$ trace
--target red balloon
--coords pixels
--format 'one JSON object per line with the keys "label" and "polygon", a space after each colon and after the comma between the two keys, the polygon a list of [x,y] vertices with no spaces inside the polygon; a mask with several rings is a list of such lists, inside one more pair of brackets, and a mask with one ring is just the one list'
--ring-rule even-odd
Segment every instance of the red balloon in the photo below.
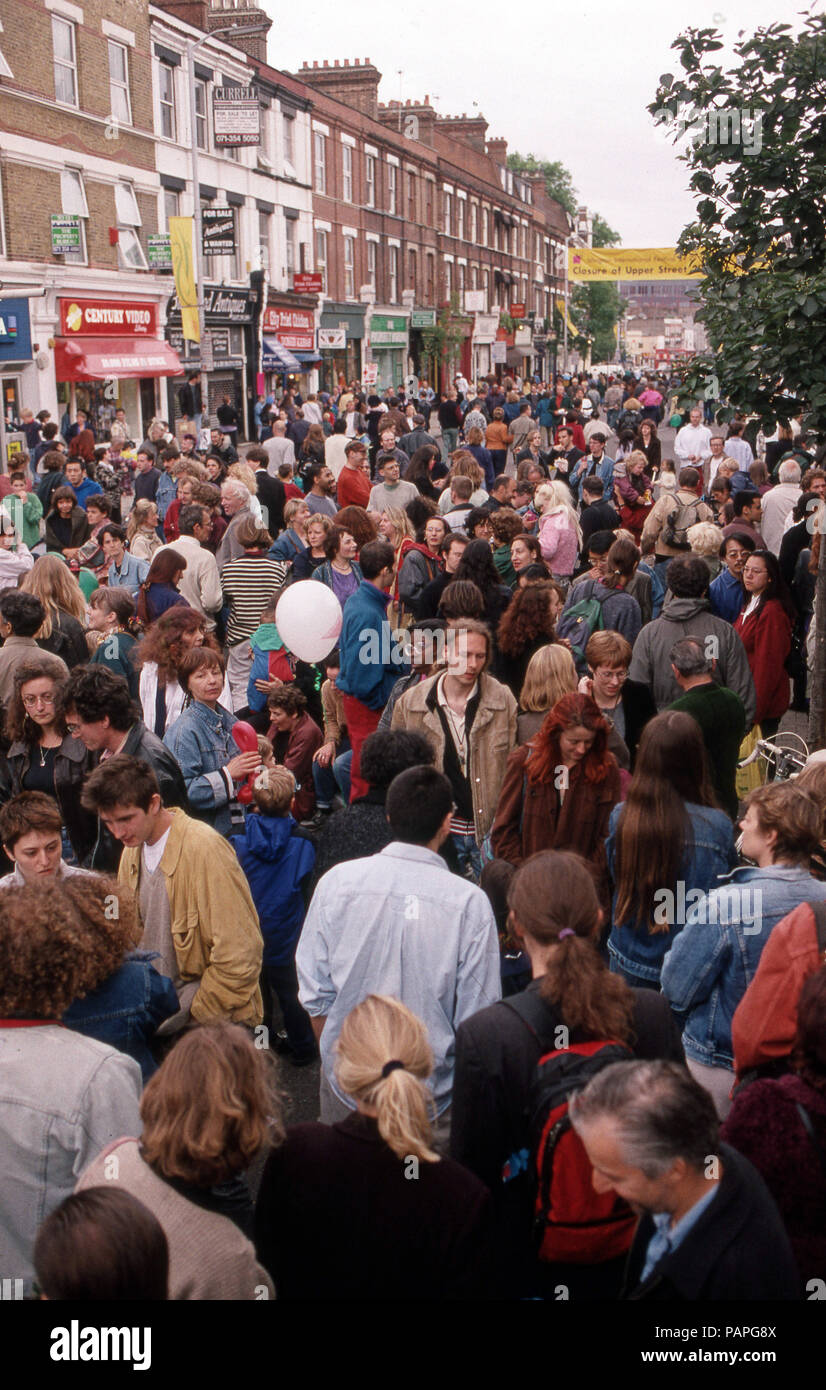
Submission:
{"label": "red balloon", "polygon": [[[233,725],[232,736],[241,752],[258,752],[258,736],[256,732],[248,722],[239,720]],[[237,794],[238,802],[246,806],[252,802],[254,781],[257,774],[255,772],[248,774]]]}

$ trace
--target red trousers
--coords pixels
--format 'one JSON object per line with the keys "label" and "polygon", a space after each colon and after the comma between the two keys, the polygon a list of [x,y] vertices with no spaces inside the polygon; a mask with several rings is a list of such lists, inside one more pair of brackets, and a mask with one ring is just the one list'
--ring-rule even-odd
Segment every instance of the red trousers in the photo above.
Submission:
{"label": "red trousers", "polygon": [[381,709],[374,710],[370,709],[358,699],[342,692],[342,698],[347,729],[353,754],[350,774],[351,784],[351,802],[365,795],[370,787],[360,776],[360,759],[361,747],[365,740],[377,727],[382,713]]}

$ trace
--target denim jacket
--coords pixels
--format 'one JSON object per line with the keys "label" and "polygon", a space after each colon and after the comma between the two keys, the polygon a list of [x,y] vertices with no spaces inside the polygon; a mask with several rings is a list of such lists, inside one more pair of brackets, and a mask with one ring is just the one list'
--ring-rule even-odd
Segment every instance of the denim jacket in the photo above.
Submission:
{"label": "denim jacket", "polygon": [[[687,802],[686,807],[690,825],[678,874],[677,894],[673,905],[675,910],[668,913],[669,930],[655,933],[631,922],[618,923],[616,917],[617,893],[613,895],[612,927],[608,942],[608,949],[613,961],[623,969],[645,980],[659,981],[664,956],[683,927],[684,916],[679,907],[684,894],[689,909],[695,900],[687,896],[693,889],[707,894],[736,863],[732,822],[723,811]],[[615,878],[617,824],[624,807],[622,803],[612,810],[606,847],[609,874]]]}
{"label": "denim jacket", "polygon": [[73,1002],[61,1019],[64,1026],[112,1047],[132,1058],[140,1065],[143,1084],[147,1082],[157,1068],[149,1044],[159,1025],[179,1011],[180,1006],[175,986],[150,963],[156,953],[140,951],[130,953],[118,970],[87,995]]}
{"label": "denim jacket", "polygon": [[227,835],[231,827],[230,792],[227,780],[222,770],[240,751],[231,734],[236,718],[219,704],[215,710],[198,701],[193,701],[167,731],[163,741],[180,765],[186,785],[190,806],[199,819],[211,825],[218,833]]}
{"label": "denim jacket", "polygon": [[773,927],[803,902],[826,899],[826,883],[814,879],[804,867],[774,865],[764,868],[749,866],[738,868],[687,915],[687,922],[663,961],[661,985],[675,1013],[684,1015],[683,1043],[686,1056],[707,1065],[733,1069],[731,1030],[733,1015],[757,969],[762,950]]}

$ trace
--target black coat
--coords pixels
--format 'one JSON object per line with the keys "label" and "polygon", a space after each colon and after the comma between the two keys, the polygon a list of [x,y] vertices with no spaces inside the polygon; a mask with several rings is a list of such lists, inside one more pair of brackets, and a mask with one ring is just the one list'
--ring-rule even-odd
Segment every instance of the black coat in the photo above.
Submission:
{"label": "black coat", "polygon": [[356,1113],[335,1125],[301,1124],[288,1130],[285,1142],[273,1151],[264,1170],[256,1206],[255,1237],[258,1256],[276,1283],[279,1300],[378,1300],[409,1301],[483,1298],[491,1294],[492,1221],[490,1195],[474,1176],[447,1158],[436,1163],[419,1162],[413,1178],[409,1160],[398,1158],[379,1136],[376,1120]]}
{"label": "black coat", "polygon": [[665,1256],[644,1282],[640,1282],[647,1249],[656,1227],[650,1214],[645,1214],[640,1220],[629,1255],[622,1298],[637,1301],[693,1302],[795,1300],[802,1298],[801,1282],[789,1240],[772,1197],[754,1166],[727,1144],[717,1147],[724,1169],[717,1194],[677,1249]]}
{"label": "black coat", "polygon": [[[191,814],[184,777],[179,765],[172,754],[158,737],[146,727],[142,720],[138,720],[130,729],[121,753],[150,763],[158,779],[161,797],[165,807],[177,807]],[[107,873],[117,873],[122,849],[122,843],[114,838],[98,818],[97,835],[88,861],[84,867]]]}
{"label": "black coat", "polygon": [[284,485],[278,478],[273,478],[268,474],[266,466],[256,468],[255,473],[258,498],[262,508],[266,528],[274,540],[284,528],[284,507],[286,499]]}
{"label": "black coat", "polygon": [[[498,1267],[501,1284],[509,1286],[512,1296],[545,1290],[543,1276],[559,1266],[540,1268],[534,1257],[532,1230],[534,1185],[526,1175],[505,1177],[505,1164],[529,1145],[530,1131],[528,1113],[531,1085],[536,1064],[545,1049],[543,1042],[506,1004],[498,1003],[485,1008],[461,1024],[457,1030],[451,1125],[451,1155],[485,1182],[492,1192],[497,1216]],[[639,1059],[684,1061],[681,1040],[666,999],[652,990],[634,989],[635,1056]],[[547,1038],[553,1041],[555,1028],[565,1020],[549,1007]],[[529,992],[539,992],[539,980],[528,985]],[[579,1034],[571,1033],[571,1043],[581,1041]],[[551,1274],[551,1286],[560,1280]]]}
{"label": "black coat", "polygon": [[52,616],[52,631],[49,637],[38,639],[38,647],[61,658],[69,669],[89,663],[89,653],[82,625],[76,618],[60,609],[56,617]]}
{"label": "black coat", "polygon": [[[67,734],[56,754],[54,765],[54,792],[68,836],[78,862],[82,862],[91,851],[96,835],[96,817],[82,808],[80,798],[82,784],[91,767],[91,756],[82,743]],[[25,790],[24,780],[35,755],[35,747],[19,739],[10,746],[0,774],[0,800],[5,801]]]}

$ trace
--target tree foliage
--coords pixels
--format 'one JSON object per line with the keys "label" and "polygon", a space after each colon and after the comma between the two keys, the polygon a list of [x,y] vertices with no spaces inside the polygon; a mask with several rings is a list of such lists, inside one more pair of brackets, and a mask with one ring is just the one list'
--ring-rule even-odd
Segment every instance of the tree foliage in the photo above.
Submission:
{"label": "tree foliage", "polygon": [[507,166],[515,172],[542,173],[545,178],[546,189],[549,196],[561,204],[571,216],[575,215],[577,207],[577,194],[570,171],[559,161],[538,160],[533,154],[522,156],[518,152],[508,155]]}
{"label": "tree foliage", "polygon": [[809,428],[826,430],[826,141],[822,128],[826,80],[826,16],[803,16],[797,32],[788,24],[772,23],[735,44],[736,61],[725,70],[714,57],[724,45],[714,29],[689,29],[673,42],[682,72],[662,76],[650,113],[677,139],[688,138],[680,157],[690,169],[689,187],[696,198],[696,219],[685,228],[678,243],[681,252],[696,258],[706,277],[699,282],[700,312],[713,353],[696,363],[688,384],[696,395],[710,379],[720,386],[704,394],[722,394],[739,407],[759,414],[766,428],[807,406]]}

